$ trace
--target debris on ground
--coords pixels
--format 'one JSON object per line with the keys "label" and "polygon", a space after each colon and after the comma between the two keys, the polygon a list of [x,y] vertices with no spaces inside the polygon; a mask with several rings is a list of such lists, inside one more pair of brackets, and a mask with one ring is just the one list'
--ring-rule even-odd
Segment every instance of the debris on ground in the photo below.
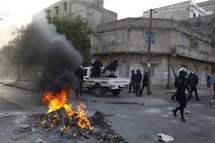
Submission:
{"label": "debris on ground", "polygon": [[213,107],[215,107],[215,98],[214,100],[210,100],[209,102],[209,106],[212,108]]}
{"label": "debris on ground", "polygon": [[159,137],[158,141],[161,142],[172,142],[176,139],[175,138],[167,134],[160,133],[156,135]]}
{"label": "debris on ground", "polygon": [[8,113],[0,113],[0,118],[10,117],[9,116],[11,115]]}
{"label": "debris on ground", "polygon": [[43,137],[45,138],[41,138],[42,142],[50,142],[50,138],[52,143],[57,143],[72,142],[97,143],[127,143],[120,135],[112,130],[110,122],[106,120],[104,114],[98,111],[95,112],[93,116],[88,117],[88,119],[92,128],[88,127],[81,128],[77,123],[78,123],[78,118],[79,118],[77,114],[73,114],[72,116],[67,116],[67,113],[64,108],[60,108],[62,109],[56,110],[47,114],[34,114],[30,115],[28,120],[27,121],[31,128],[35,130],[33,134],[37,134],[45,136]]}

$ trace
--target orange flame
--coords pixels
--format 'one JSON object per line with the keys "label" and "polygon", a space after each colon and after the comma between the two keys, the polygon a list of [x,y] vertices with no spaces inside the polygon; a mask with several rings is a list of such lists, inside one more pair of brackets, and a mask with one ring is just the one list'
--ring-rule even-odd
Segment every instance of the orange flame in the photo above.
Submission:
{"label": "orange flame", "polygon": [[[87,111],[86,110],[86,106],[82,103],[80,103],[77,107],[78,110],[77,111],[73,110],[72,105],[68,104],[67,103],[67,94],[68,90],[64,90],[64,89],[59,92],[45,92],[42,98],[42,102],[48,104],[48,113],[49,113],[56,110],[63,108],[67,111],[67,115],[70,116],[72,116],[75,112],[77,115],[78,123],[79,127],[84,128],[88,127],[88,128],[92,129],[91,124],[90,126],[90,122],[87,118],[86,115]],[[68,126],[65,126],[63,129],[63,130],[68,129]],[[40,124],[47,122],[44,120],[40,122],[42,123]],[[71,90],[70,91],[71,93]]]}

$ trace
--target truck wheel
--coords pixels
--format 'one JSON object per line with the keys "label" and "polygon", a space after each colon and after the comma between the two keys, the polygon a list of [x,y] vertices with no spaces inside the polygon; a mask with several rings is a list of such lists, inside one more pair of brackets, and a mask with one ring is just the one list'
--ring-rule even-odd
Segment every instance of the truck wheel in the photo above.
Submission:
{"label": "truck wheel", "polygon": [[101,96],[104,94],[104,91],[102,87],[101,86],[97,84],[95,87],[95,92],[96,96],[100,97]]}
{"label": "truck wheel", "polygon": [[120,90],[116,89],[111,91],[113,95],[119,96],[118,95],[120,94]]}

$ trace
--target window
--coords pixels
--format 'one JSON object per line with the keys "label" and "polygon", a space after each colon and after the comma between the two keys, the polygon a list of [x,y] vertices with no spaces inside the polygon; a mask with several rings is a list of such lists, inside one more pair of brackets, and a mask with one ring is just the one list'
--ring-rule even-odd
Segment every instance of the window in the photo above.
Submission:
{"label": "window", "polygon": [[67,11],[67,2],[63,3],[64,7],[64,11]]}
{"label": "window", "polygon": [[87,76],[87,69],[84,69],[83,72],[83,76]]}
{"label": "window", "polygon": [[125,36],[121,33],[118,33],[117,36],[117,43],[123,43],[124,37]]}
{"label": "window", "polygon": [[189,40],[187,36],[183,36],[182,39],[182,47],[187,48],[189,47]]}
{"label": "window", "polygon": [[50,17],[51,11],[51,10],[47,10],[46,12],[48,17],[49,15]]}
{"label": "window", "polygon": [[193,17],[196,17],[196,15],[197,14],[193,13]]}
{"label": "window", "polygon": [[196,49],[198,49],[198,42],[194,41],[191,41],[190,47]]}
{"label": "window", "polygon": [[55,9],[55,14],[58,15],[59,13],[59,6],[56,6]]}
{"label": "window", "polygon": [[[151,43],[155,43],[155,32],[151,32]],[[145,32],[145,43],[148,43],[149,41],[149,32]]]}
{"label": "window", "polygon": [[106,35],[102,37],[102,44],[103,52],[107,53],[108,51],[109,53],[110,47],[110,35]]}

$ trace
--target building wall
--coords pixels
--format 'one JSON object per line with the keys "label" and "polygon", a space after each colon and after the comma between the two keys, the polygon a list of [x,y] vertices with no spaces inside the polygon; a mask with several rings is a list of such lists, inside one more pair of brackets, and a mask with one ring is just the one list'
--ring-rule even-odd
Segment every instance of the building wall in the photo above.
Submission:
{"label": "building wall", "polygon": [[[48,15],[52,17],[58,16],[61,17],[66,17],[70,19],[72,19],[78,16],[81,16],[84,20],[89,22],[90,26],[94,29],[96,29],[97,25],[100,24],[104,24],[104,23],[117,20],[117,13],[107,10],[103,7],[103,0],[62,0],[58,2],[44,9],[44,10],[47,14]],[[65,11],[65,5],[67,5],[67,9]],[[56,9],[60,10],[58,11],[60,12],[56,13]]]}
{"label": "building wall", "polygon": [[[177,20],[183,20],[195,17],[197,17],[209,15],[213,13],[212,11],[206,11],[202,8],[198,6],[198,5],[191,1],[187,1],[183,2],[167,6],[159,8],[154,9],[152,17],[155,18],[165,18]],[[149,17],[149,11],[145,11],[144,13],[143,11],[143,16],[141,17]]]}
{"label": "building wall", "polygon": [[209,0],[204,2],[198,3],[198,5],[207,11],[213,11],[213,14],[215,14],[215,0]]}
{"label": "building wall", "polygon": [[[172,20],[164,19],[153,19],[152,30],[152,34],[154,31],[154,42],[151,43],[151,54],[151,79],[152,87],[162,87],[169,88],[173,87],[174,77],[169,65],[172,64],[177,72],[180,67],[185,67],[189,70],[191,70],[199,73],[200,81],[200,85],[204,85],[206,81],[205,80],[205,76],[210,73],[212,64],[215,63],[214,51],[212,49],[212,42],[210,38],[199,33]],[[143,73],[149,69],[147,69],[148,57],[148,47],[147,36],[149,19],[142,18],[132,19],[126,19],[117,21],[103,25],[99,25],[97,33],[97,38],[94,48],[96,47],[96,50],[92,48],[93,54],[98,55],[102,58],[103,56],[106,63],[111,62],[116,56],[119,60],[120,66],[119,65],[120,76],[125,77],[129,77],[131,69],[140,69]]]}

